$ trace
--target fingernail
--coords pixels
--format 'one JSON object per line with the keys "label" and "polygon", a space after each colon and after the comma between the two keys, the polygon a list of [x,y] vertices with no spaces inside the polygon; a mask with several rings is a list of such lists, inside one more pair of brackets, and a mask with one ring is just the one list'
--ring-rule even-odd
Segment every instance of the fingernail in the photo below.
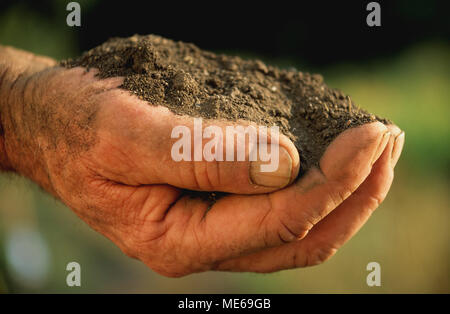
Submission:
{"label": "fingernail", "polygon": [[394,145],[391,156],[391,161],[392,167],[395,167],[399,159],[404,145],[405,138],[405,134],[403,131],[398,135],[396,137],[394,143]]}
{"label": "fingernail", "polygon": [[374,164],[376,162],[383,152],[390,138],[391,134],[388,130],[383,136],[376,151],[372,160],[372,164]]}
{"label": "fingernail", "polygon": [[292,160],[289,154],[285,148],[279,146],[279,162],[278,167],[275,171],[269,172],[261,172],[261,165],[270,164],[270,161],[266,162],[259,161],[254,161],[250,162],[250,180],[253,184],[266,187],[274,187],[281,188],[285,186],[290,182],[292,173]]}

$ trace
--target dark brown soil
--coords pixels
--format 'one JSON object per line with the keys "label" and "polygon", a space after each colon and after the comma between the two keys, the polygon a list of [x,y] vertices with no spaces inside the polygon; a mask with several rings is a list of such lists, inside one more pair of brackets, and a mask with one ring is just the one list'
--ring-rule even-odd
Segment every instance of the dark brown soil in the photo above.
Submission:
{"label": "dark brown soil", "polygon": [[324,84],[322,76],[299,72],[294,70],[284,70],[265,64],[258,60],[244,60],[239,57],[219,55],[202,50],[192,44],[177,42],[153,35],[143,36],[136,35],[129,38],[114,38],[74,59],[62,61],[61,64],[66,67],[84,66],[99,68],[99,77],[125,76],[123,87],[150,103],[166,106],[175,113],[212,119],[220,118],[229,120],[246,119],[265,126],[278,125],[283,133],[292,139],[300,153],[301,161],[300,175],[317,163],[329,143],[339,134],[346,129],[378,120],[386,124],[390,122],[375,116],[356,106],[350,98],[339,90],[330,88]]}

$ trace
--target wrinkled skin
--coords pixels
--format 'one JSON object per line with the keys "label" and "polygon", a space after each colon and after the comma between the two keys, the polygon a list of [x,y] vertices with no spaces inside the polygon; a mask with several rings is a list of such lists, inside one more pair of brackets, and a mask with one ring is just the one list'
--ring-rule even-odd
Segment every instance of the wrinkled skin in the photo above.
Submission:
{"label": "wrinkled skin", "polygon": [[[404,133],[395,125],[386,126],[378,122],[347,130],[331,143],[320,161],[320,166],[312,169],[297,181],[293,182],[299,170],[299,157],[294,145],[283,135],[279,143],[289,155],[281,163],[289,163],[291,185],[274,187],[256,186],[249,178],[250,162],[174,162],[170,157],[170,150],[174,140],[169,137],[175,125],[192,126],[192,119],[175,115],[162,106],[153,106],[118,88],[123,78],[97,79],[95,69],[88,72],[81,68],[63,69],[55,66],[55,61],[10,48],[0,47],[0,138],[0,169],[15,172],[31,179],[63,202],[90,226],[110,239],[128,255],[141,260],[158,273],[173,277],[210,270],[267,272],[319,264],[328,259],[357,232],[388,194],[404,141]],[[182,189],[230,192],[208,209],[207,201],[183,195]],[[215,125],[226,127],[226,122],[212,121]]]}

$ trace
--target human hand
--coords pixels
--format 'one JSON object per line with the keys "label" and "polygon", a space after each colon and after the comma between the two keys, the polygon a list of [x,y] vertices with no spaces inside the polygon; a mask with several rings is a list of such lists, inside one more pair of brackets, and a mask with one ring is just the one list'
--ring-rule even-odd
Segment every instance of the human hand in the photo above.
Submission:
{"label": "human hand", "polygon": [[[99,79],[95,77],[96,70],[49,68],[52,62],[42,63],[32,58],[30,62],[42,64],[24,72],[9,69],[0,81],[0,113],[3,129],[3,168],[15,171],[30,178],[61,200],[94,229],[108,237],[128,255],[139,259],[156,271],[167,276],[179,276],[213,269],[236,271],[270,272],[282,269],[314,265],[326,260],[361,227],[386,196],[393,178],[393,169],[400,155],[404,140],[404,135],[397,126],[386,126],[378,122],[347,130],[332,142],[321,159],[319,168],[313,168],[293,184],[299,170],[299,157],[294,145],[284,136],[280,136],[280,167],[275,175],[263,176],[248,162],[174,162],[170,153],[174,140],[169,136],[176,125],[193,126],[190,118],[175,115],[162,106],[153,106],[120,89],[122,78]],[[211,208],[205,200],[184,195],[183,189],[206,191],[222,191],[232,193],[217,201]],[[232,124],[214,120],[214,125],[222,127]]]}

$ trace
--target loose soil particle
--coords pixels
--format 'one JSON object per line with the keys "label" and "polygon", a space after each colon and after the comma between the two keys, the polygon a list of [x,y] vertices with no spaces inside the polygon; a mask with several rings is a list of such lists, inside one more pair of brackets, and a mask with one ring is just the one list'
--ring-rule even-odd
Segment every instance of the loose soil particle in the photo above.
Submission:
{"label": "loose soil particle", "polygon": [[317,163],[330,142],[343,131],[349,128],[376,121],[380,121],[386,124],[391,122],[371,114],[355,105],[349,96],[324,84],[322,76],[315,74],[304,73],[294,70],[284,70],[265,64],[258,60],[244,60],[239,57],[214,54],[200,49],[193,44],[177,42],[154,35],[135,35],[129,38],[114,38],[86,52],[81,57],[62,61],[61,65],[69,68],[77,66],[99,69],[99,76],[103,78],[117,76],[125,77],[122,87],[150,103],[168,107],[173,113],[211,119],[224,119],[234,121],[240,119],[253,121],[258,124],[267,126],[278,125],[281,131],[295,143],[301,158],[300,176]]}

